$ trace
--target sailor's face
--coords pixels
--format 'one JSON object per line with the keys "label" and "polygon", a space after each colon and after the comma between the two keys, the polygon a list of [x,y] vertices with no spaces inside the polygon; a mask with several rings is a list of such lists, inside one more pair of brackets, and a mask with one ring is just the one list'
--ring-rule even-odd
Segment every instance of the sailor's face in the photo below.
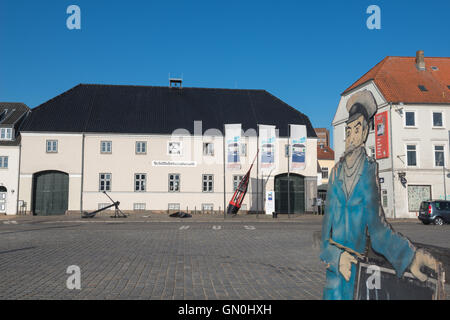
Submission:
{"label": "sailor's face", "polygon": [[364,121],[365,121],[364,116],[360,115],[362,116],[359,117],[353,121],[347,124],[346,131],[346,141],[345,139],[346,147],[346,151],[349,151],[354,149],[358,147],[364,143],[367,128],[368,127],[363,125]]}

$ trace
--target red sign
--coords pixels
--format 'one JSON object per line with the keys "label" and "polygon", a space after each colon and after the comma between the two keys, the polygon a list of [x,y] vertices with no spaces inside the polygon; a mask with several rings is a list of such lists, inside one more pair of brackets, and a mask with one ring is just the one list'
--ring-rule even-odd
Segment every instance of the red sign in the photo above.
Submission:
{"label": "red sign", "polygon": [[389,135],[388,116],[388,112],[386,111],[375,115],[374,121],[375,127],[375,133],[376,155],[376,159],[381,159],[389,157]]}

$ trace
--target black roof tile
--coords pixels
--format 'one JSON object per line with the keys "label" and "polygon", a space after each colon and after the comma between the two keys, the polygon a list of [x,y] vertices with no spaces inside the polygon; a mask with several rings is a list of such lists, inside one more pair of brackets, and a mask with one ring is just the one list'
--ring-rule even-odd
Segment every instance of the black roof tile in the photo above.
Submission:
{"label": "black roof tile", "polygon": [[279,130],[279,135],[285,138],[288,134],[288,124],[302,124],[307,126],[308,137],[316,137],[315,132],[307,116],[283,102],[266,91],[260,90],[197,88],[184,87],[180,89],[176,88],[149,86],[134,86],[81,84],[33,109],[30,115],[22,126],[21,131],[43,132],[127,133],[142,134],[170,134],[176,129],[182,128],[194,133],[194,121],[202,121],[203,133],[208,129],[215,128],[222,131],[224,123],[241,123],[244,131],[252,128],[257,130],[257,124],[275,125]]}

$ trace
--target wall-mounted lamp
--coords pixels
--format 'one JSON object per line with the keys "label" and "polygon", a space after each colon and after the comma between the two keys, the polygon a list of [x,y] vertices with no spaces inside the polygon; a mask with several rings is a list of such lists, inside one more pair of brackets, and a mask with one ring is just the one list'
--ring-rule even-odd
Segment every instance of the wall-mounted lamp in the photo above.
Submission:
{"label": "wall-mounted lamp", "polygon": [[394,109],[401,117],[403,114],[403,104],[404,106],[403,102],[400,102],[398,106],[396,105],[394,105]]}
{"label": "wall-mounted lamp", "polygon": [[400,181],[404,188],[405,186],[406,188],[407,181],[406,177],[406,173],[404,172],[400,172],[398,173],[399,179]]}

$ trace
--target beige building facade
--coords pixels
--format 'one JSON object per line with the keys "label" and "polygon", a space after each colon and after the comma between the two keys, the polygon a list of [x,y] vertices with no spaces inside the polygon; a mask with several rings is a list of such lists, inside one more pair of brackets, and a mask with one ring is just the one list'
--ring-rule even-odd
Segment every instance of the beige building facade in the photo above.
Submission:
{"label": "beige building facade", "polygon": [[[221,133],[224,123],[237,123],[231,119],[223,119],[219,125],[208,122],[209,115],[196,119],[168,125],[177,128],[169,133],[167,126],[156,130],[151,124],[143,123],[144,129],[137,130],[138,120],[120,123],[113,130],[110,123],[106,129],[97,120],[92,128],[80,127],[75,130],[64,132],[64,126],[60,126],[59,119],[64,113],[69,117],[70,109],[54,116],[55,111],[43,104],[22,129],[22,155],[20,163],[20,188],[19,199],[27,203],[26,213],[37,215],[63,214],[97,210],[111,204],[104,191],[115,201],[120,201],[120,209],[127,212],[149,211],[162,212],[178,210],[193,212],[223,212],[242,178],[248,170],[257,153],[258,139],[256,135],[258,124],[243,124],[240,158],[242,167],[238,170],[224,169],[224,139]],[[294,118],[264,120],[260,123],[275,125],[280,130],[276,145],[275,169],[268,174],[263,174],[256,161],[251,173],[248,190],[240,212],[264,212],[264,202],[266,191],[274,191],[282,197],[278,205],[279,209],[286,193],[286,176],[288,172],[291,184],[291,192],[298,212],[312,211],[313,200],[317,195],[317,139],[307,117],[290,108],[285,112],[299,117],[298,124],[306,124],[308,128],[306,167],[298,172],[288,171],[288,157],[286,151],[289,140],[286,135],[288,125],[296,122]],[[231,96],[238,102],[247,96],[238,90],[222,90],[219,95]],[[168,94],[198,94],[197,89],[192,88],[174,89],[170,88]],[[264,103],[263,99],[269,98],[269,104],[275,100],[265,92],[251,92]],[[142,106],[140,118],[146,118],[147,106]],[[195,132],[196,123],[202,125],[205,130]],[[147,93],[154,87],[141,87],[141,91]],[[60,105],[57,100],[55,107],[72,108],[65,105]],[[285,103],[280,103],[276,108],[286,108]],[[212,89],[203,89],[206,96]],[[167,113],[167,103],[161,113]],[[113,86],[106,89],[115,91]],[[126,86],[125,90],[135,90]],[[96,106],[90,112],[95,113]],[[148,114],[153,117],[155,113]]]}

